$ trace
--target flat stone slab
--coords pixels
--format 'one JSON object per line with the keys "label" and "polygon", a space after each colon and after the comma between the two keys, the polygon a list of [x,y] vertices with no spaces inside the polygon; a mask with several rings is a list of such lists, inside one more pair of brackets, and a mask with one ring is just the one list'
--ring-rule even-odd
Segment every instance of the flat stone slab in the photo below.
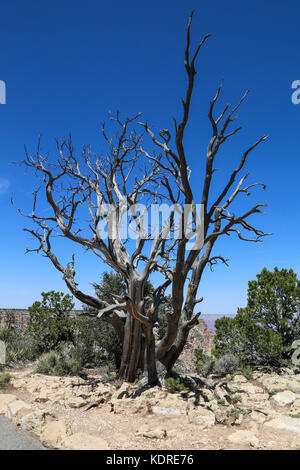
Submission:
{"label": "flat stone slab", "polygon": [[5,414],[6,414],[8,405],[12,402],[16,401],[17,399],[17,397],[15,395],[11,394],[0,394],[0,415]]}
{"label": "flat stone slab", "polygon": [[298,395],[288,390],[286,391],[280,392],[276,394],[272,397],[274,401],[278,403],[279,405],[283,406],[291,404],[295,402],[298,397],[299,399],[299,393]]}
{"label": "flat stone slab", "polygon": [[282,415],[265,423],[264,422],[264,426],[270,427],[274,429],[283,430],[289,431],[297,433],[300,433],[300,418],[294,418],[287,416]]}

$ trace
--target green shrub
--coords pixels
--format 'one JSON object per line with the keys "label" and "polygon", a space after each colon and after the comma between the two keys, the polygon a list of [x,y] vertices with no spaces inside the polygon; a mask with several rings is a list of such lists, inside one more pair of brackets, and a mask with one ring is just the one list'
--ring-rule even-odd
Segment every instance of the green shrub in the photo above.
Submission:
{"label": "green shrub", "polygon": [[237,394],[237,395],[232,396],[231,399],[232,403],[235,404],[241,401],[241,396]]}
{"label": "green shrub", "polygon": [[224,376],[232,373],[238,368],[239,364],[239,363],[238,359],[231,355],[227,354],[225,354],[225,355],[218,359],[216,363],[216,369],[219,374]]}
{"label": "green shrub", "polygon": [[61,292],[50,291],[46,293],[42,291],[42,301],[36,301],[29,309],[30,319],[29,332],[34,341],[35,347],[39,352],[45,352],[56,349],[61,342],[75,342],[75,325],[74,318],[70,317],[70,311],[75,307],[71,296],[67,294],[65,295]]}
{"label": "green shrub", "polygon": [[215,357],[211,356],[206,356],[201,348],[196,348],[194,351],[195,359],[194,363],[195,369],[198,375],[205,377],[207,377],[216,371],[216,361]]}
{"label": "green shrub", "polygon": [[117,389],[121,387],[122,383],[119,379],[118,376],[115,371],[107,370],[107,372],[103,374],[101,378],[99,381],[102,383],[109,383],[115,386]]}
{"label": "green shrub", "polygon": [[96,368],[96,372],[100,374],[101,375],[110,375],[113,371],[115,374],[115,368],[113,364],[112,363],[109,363],[102,365]]}
{"label": "green shrub", "polygon": [[252,379],[253,371],[251,367],[252,366],[246,365],[240,365],[238,369],[234,372],[233,377],[237,375],[241,375],[245,377],[248,380]]}
{"label": "green shrub", "polygon": [[0,388],[4,388],[8,386],[11,380],[11,375],[9,373],[5,372],[0,372]]}
{"label": "green shrub", "polygon": [[42,292],[42,301],[35,302],[29,309],[30,315],[29,335],[32,339],[35,348],[40,354],[44,352],[70,350],[72,358],[84,367],[96,367],[108,363],[115,362],[115,369],[119,365],[121,358],[122,351],[120,342],[112,327],[108,324],[96,318],[90,318],[84,315],[79,315],[71,318],[70,313],[74,306],[73,299],[69,294],[65,295],[60,292],[51,291],[46,293]]}
{"label": "green shrub", "polygon": [[82,365],[74,358],[67,358],[60,352],[53,351],[43,355],[38,361],[35,369],[35,373],[46,374],[44,375],[67,376],[74,376],[82,374]]}
{"label": "green shrub", "polygon": [[170,377],[165,379],[165,387],[166,387],[168,392],[170,393],[174,393],[183,391],[185,388],[184,384],[181,382],[180,378],[176,378]]}
{"label": "green shrub", "polygon": [[300,306],[300,282],[293,270],[275,268],[272,273],[265,268],[256,276],[257,280],[248,282],[248,292],[247,307],[238,309],[237,315],[233,318],[223,317],[215,321],[216,334],[214,339],[218,355],[231,354],[238,358],[243,364],[280,366],[291,358],[292,352],[291,345],[300,335],[300,323],[298,318]]}
{"label": "green shrub", "polygon": [[122,352],[122,346],[119,339],[112,326],[105,322],[96,318],[90,318],[83,316],[76,317],[76,340],[74,346],[74,354],[85,366],[94,368],[109,365],[109,366],[113,365],[114,370],[118,369],[120,365]]}
{"label": "green shrub", "polygon": [[226,404],[226,400],[224,399],[218,399],[217,402],[219,405],[225,406]]}
{"label": "green shrub", "polygon": [[35,347],[34,343],[30,335],[27,331],[22,331],[15,328],[10,329],[4,329],[0,330],[0,340],[4,341],[6,348],[6,364],[12,366],[29,361],[35,360],[38,356],[38,352]]}
{"label": "green shrub", "polygon": [[228,417],[231,416],[235,419],[238,420],[241,414],[243,415],[249,412],[245,411],[247,410],[243,410],[239,408],[233,407],[231,409],[226,412],[226,414]]}

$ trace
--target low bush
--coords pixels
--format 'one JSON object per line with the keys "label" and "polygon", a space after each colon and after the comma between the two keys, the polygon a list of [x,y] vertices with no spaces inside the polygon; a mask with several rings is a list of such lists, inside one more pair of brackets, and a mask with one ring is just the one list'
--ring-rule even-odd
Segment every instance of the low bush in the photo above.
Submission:
{"label": "low bush", "polygon": [[277,367],[290,364],[294,353],[292,344],[300,338],[299,308],[300,304],[300,280],[292,269],[279,269],[275,266],[274,271],[270,271],[265,268],[256,276],[256,280],[249,281],[248,286],[247,306],[239,309],[234,317],[223,317],[216,320],[215,325],[216,330],[214,339],[217,355],[231,354],[238,358],[241,363],[255,366],[259,365]]}
{"label": "low bush", "polygon": [[119,377],[115,374],[117,373],[109,373],[101,377],[100,382],[103,383],[109,383],[114,386],[118,389],[121,387],[122,383],[118,378]]}
{"label": "low bush", "polygon": [[238,359],[232,355],[226,354],[216,361],[216,370],[218,374],[223,375],[231,374],[238,369],[239,363]]}
{"label": "low bush", "polygon": [[15,328],[5,329],[0,330],[0,339],[5,343],[6,347],[6,364],[12,366],[29,361],[35,360],[38,356],[38,352],[35,347],[32,339],[28,332],[19,330]]}
{"label": "low bush", "polygon": [[66,358],[64,354],[61,352],[52,351],[43,355],[37,363],[35,370],[36,373],[59,376],[71,376],[80,375],[82,372],[82,364],[74,358]]}
{"label": "low bush", "polygon": [[235,404],[241,401],[242,400],[241,396],[237,394],[237,395],[232,396],[231,398],[231,402],[234,404]]}
{"label": "low bush", "polygon": [[216,371],[216,361],[215,357],[211,356],[206,356],[201,348],[196,348],[194,351],[195,358],[195,362],[194,362],[196,373],[201,376],[206,377],[207,377]]}
{"label": "low bush", "polygon": [[115,374],[115,367],[113,363],[107,363],[107,364],[100,366],[96,368],[96,372],[100,374],[101,375],[109,375],[114,372]]}
{"label": "low bush", "polygon": [[246,410],[234,407],[231,408],[231,409],[226,412],[226,414],[228,417],[230,416],[237,420],[239,419],[240,415],[244,415],[248,413]]}
{"label": "low bush", "polygon": [[185,388],[184,384],[181,382],[180,378],[176,378],[170,377],[165,379],[165,383],[164,383],[166,388],[169,393],[174,393],[183,391]]}
{"label": "low bush", "polygon": [[[37,301],[29,308],[30,316],[29,335],[32,339],[34,347],[40,354],[51,351],[60,350],[62,345],[72,349],[72,356],[85,367],[93,368],[107,364],[114,363],[114,369],[118,368],[120,364],[122,351],[122,346],[112,326],[98,319],[95,311],[95,318],[84,315],[79,315],[75,317],[69,314],[74,307],[74,302],[70,295],[65,295],[61,292],[50,291],[46,293],[42,292],[42,301]],[[92,313],[86,307],[84,313]]]}
{"label": "low bush", "polygon": [[242,364],[242,365],[239,366],[237,370],[233,373],[233,377],[237,375],[241,375],[245,377],[248,381],[249,380],[251,379],[253,374],[253,370],[251,366]]}
{"label": "low bush", "polygon": [[109,366],[113,365],[114,370],[118,369],[120,365],[122,352],[122,346],[112,326],[96,318],[88,318],[84,316],[76,318],[75,338],[74,347],[74,354],[79,361],[86,367],[95,368],[103,366]]}
{"label": "low bush", "polygon": [[5,372],[0,372],[0,388],[4,388],[8,386],[11,380],[11,375],[9,373]]}

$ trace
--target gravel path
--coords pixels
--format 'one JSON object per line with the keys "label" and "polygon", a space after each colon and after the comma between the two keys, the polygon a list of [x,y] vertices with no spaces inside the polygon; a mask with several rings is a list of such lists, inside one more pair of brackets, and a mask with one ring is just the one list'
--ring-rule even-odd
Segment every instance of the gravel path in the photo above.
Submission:
{"label": "gravel path", "polygon": [[0,419],[0,450],[41,450],[45,449],[39,441],[34,439],[28,434],[18,429],[6,418],[1,416]]}

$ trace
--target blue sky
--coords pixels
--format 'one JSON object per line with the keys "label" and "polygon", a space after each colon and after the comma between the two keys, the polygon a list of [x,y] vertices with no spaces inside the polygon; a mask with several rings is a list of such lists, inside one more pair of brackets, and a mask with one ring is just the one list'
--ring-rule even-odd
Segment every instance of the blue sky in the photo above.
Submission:
{"label": "blue sky", "polygon": [[[101,150],[100,124],[110,111],[118,109],[127,115],[142,111],[145,117],[157,129],[171,127],[173,116],[181,116],[180,98],[185,90],[185,73],[183,64],[186,26],[190,9],[196,8],[192,30],[194,45],[206,32],[212,35],[200,53],[190,127],[186,135],[186,147],[193,170],[192,179],[195,189],[203,171],[204,157],[210,133],[207,118],[209,102],[223,77],[224,83],[221,104],[238,101],[242,93],[248,88],[252,91],[238,114],[243,130],[223,152],[216,165],[221,170],[216,177],[216,186],[236,165],[241,153],[265,132],[270,138],[250,156],[247,168],[251,173],[249,181],[263,181],[267,186],[266,192],[256,191],[251,198],[243,199],[240,207],[247,208],[257,202],[267,203],[266,215],[252,219],[266,231],[275,233],[260,244],[251,244],[227,238],[216,245],[215,254],[221,254],[230,260],[229,267],[217,266],[212,273],[206,272],[199,292],[206,298],[200,308],[203,313],[226,314],[233,313],[246,302],[247,283],[265,266],[272,270],[275,266],[292,268],[299,273],[299,234],[300,106],[291,103],[292,81],[300,79],[300,62],[299,57],[300,31],[299,24],[300,4],[297,0],[240,2],[236,0],[207,2],[197,0],[152,2],[57,1],[45,2],[16,0],[1,3],[0,28],[1,59],[0,64],[0,77],[7,85],[7,104],[0,106],[0,194],[1,216],[0,249],[1,262],[0,279],[0,307],[27,307],[40,297],[40,291],[67,290],[60,275],[46,258],[35,254],[23,254],[30,241],[21,228],[27,223],[10,204],[10,194],[14,194],[15,201],[25,209],[30,210],[31,192],[38,184],[33,175],[18,166],[9,164],[24,158],[24,144],[34,151],[39,133],[43,134],[42,148],[44,152],[53,151],[53,139],[65,137],[71,132],[77,149],[84,144],[91,144],[94,150]],[[90,282],[98,280],[104,268],[89,255],[75,251],[78,257],[77,279],[82,289],[92,291]],[[75,249],[68,243],[61,251],[68,261]]]}

